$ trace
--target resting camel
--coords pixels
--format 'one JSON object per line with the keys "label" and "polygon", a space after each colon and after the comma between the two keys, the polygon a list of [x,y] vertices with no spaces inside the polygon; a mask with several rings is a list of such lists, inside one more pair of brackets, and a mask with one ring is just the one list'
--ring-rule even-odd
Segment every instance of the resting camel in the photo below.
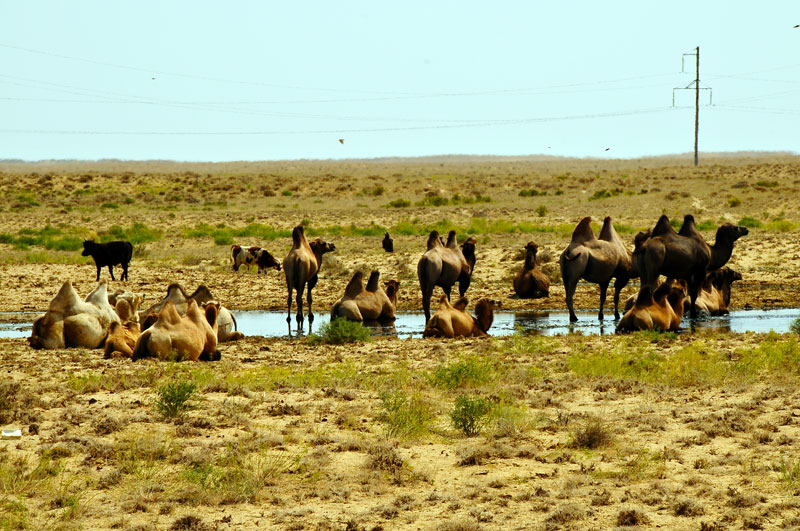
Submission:
{"label": "resting camel", "polygon": [[[730,303],[731,287],[732,283],[742,279],[742,274],[726,266],[717,270],[708,272],[706,278],[703,283],[696,302],[698,312],[705,312],[711,315],[725,315],[729,313],[727,308]],[[690,303],[690,299],[686,301],[687,308]]]}
{"label": "resting camel", "polygon": [[118,315],[108,301],[106,280],[99,282],[96,288],[82,301],[68,279],[50,303],[47,312],[34,321],[31,335],[28,339],[30,346],[37,349],[52,349],[70,347],[99,348],[103,346],[110,323],[119,321]]}
{"label": "resting camel", "polygon": [[213,361],[220,359],[220,354],[217,349],[216,306],[210,304],[203,314],[195,300],[188,300],[186,315],[181,316],[172,301],[168,301],[159,312],[157,321],[153,326],[141,334],[134,347],[132,355],[132,361],[147,357],[155,357],[164,361],[169,359]]}
{"label": "resting camel", "polygon": [[459,247],[456,242],[456,232],[451,230],[448,235],[447,242],[443,244],[438,232],[434,230],[429,235],[426,251],[418,262],[417,272],[422,294],[422,299],[426,322],[430,321],[430,300],[435,286],[440,286],[449,300],[452,287],[455,282],[459,282],[459,294],[462,298],[469,287],[476,260],[475,253],[475,237],[470,237]]}
{"label": "resting camel", "polygon": [[[105,343],[104,358],[119,357],[131,358],[135,344],[141,334],[138,322],[131,319],[123,319],[123,323],[113,321],[109,327],[108,336]],[[128,306],[127,301],[121,299],[117,304],[117,313],[121,312],[120,306]],[[127,314],[127,310],[122,310],[122,314]]]}
{"label": "resting camel", "polygon": [[747,228],[726,223],[718,228],[714,245],[710,247],[696,228],[693,216],[686,215],[680,231],[676,233],[670,224],[667,216],[661,215],[649,238],[636,249],[633,255],[634,268],[641,274],[642,284],[654,289],[660,274],[670,278],[683,279],[688,282],[688,290],[691,302],[690,306],[692,319],[697,316],[696,301],[707,272],[721,268],[730,258],[735,240],[749,233]]}
{"label": "resting camel", "polygon": [[515,278],[513,282],[514,289],[517,295],[521,298],[543,298],[549,296],[549,278],[537,267],[536,258],[538,247],[535,243],[531,241],[525,246],[526,254],[523,268]]}
{"label": "resting camel", "polygon": [[679,329],[684,308],[684,301],[686,297],[686,281],[669,279],[661,285],[653,292],[649,286],[643,286],[638,295],[632,308],[626,312],[617,325],[617,331],[658,330],[665,330],[675,331]]}
{"label": "resting camel", "polygon": [[363,273],[358,271],[353,276],[347,286],[343,297],[333,305],[331,312],[331,319],[343,317],[353,321],[394,321],[399,285],[399,281],[393,279],[385,282],[386,290],[382,289],[379,284],[380,272],[372,271],[365,289],[363,285]]}
{"label": "resting camel", "polygon": [[323,254],[335,251],[335,245],[318,238],[309,243],[305,236],[302,225],[294,227],[292,234],[293,244],[291,249],[283,261],[283,265],[288,292],[287,303],[288,308],[286,321],[289,326],[289,332],[291,336],[291,311],[293,290],[297,291],[297,309],[296,320],[299,331],[303,329],[303,307],[302,300],[303,290],[307,288],[307,297],[309,328],[313,323],[314,316],[312,310],[312,291],[318,281],[318,273],[321,267]]}
{"label": "resting camel", "polygon": [[594,234],[591,227],[591,217],[584,217],[574,229],[571,241],[560,257],[559,262],[566,295],[566,302],[569,310],[571,323],[578,320],[574,311],[573,298],[579,280],[583,279],[589,282],[599,284],[600,290],[600,306],[598,319],[602,321],[607,289],[611,279],[615,277],[614,288],[614,311],[615,319],[619,319],[620,315],[618,310],[620,293],[633,275],[631,268],[631,253],[616,232],[609,217],[605,218],[598,239]]}
{"label": "resting camel", "polygon": [[488,336],[487,332],[493,321],[493,311],[502,307],[501,301],[482,299],[477,303],[475,310],[477,317],[473,317],[465,311],[468,302],[466,298],[462,297],[455,304],[451,304],[446,295],[442,295],[439,308],[427,323],[422,337],[443,337],[447,338],[462,337],[483,337]]}
{"label": "resting camel", "polygon": [[[142,330],[146,330],[156,322],[158,314],[167,302],[172,302],[179,314],[184,315],[187,310],[187,304],[189,300],[194,300],[200,305],[216,300],[205,285],[199,285],[191,295],[187,295],[185,289],[179,283],[173,283],[168,286],[167,294],[163,299],[146,310],[142,318]],[[234,315],[225,307],[220,305],[218,309],[217,323],[218,327],[218,339],[219,343],[240,340],[245,335],[238,331]]]}

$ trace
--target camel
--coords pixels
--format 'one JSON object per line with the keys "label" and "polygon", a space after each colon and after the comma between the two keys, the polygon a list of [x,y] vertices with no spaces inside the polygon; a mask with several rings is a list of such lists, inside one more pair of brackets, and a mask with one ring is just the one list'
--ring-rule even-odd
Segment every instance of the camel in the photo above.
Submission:
{"label": "camel", "polygon": [[[144,294],[128,291],[118,290],[108,296],[109,304],[115,308],[120,319],[123,323],[127,321],[132,320],[139,323],[138,310],[145,298]],[[127,302],[120,307],[121,301]]]}
{"label": "camel", "polygon": [[543,298],[549,296],[549,278],[537,267],[536,258],[538,247],[535,243],[531,241],[525,246],[526,254],[523,268],[515,278],[513,282],[514,289],[518,297],[523,298]]}
{"label": "camel", "polygon": [[399,281],[393,279],[385,282],[386,290],[382,289],[379,284],[380,272],[372,271],[365,289],[363,285],[363,272],[357,271],[353,276],[347,286],[343,297],[333,305],[331,312],[331,320],[342,316],[353,321],[394,321],[399,285]]}
{"label": "camel", "polygon": [[677,281],[670,279],[660,285],[653,293],[649,286],[642,286],[632,308],[626,312],[617,325],[617,331],[656,330],[675,331],[679,329],[684,308],[684,301],[686,297],[686,282],[681,280]]}
{"label": "camel", "polygon": [[631,268],[631,252],[626,247],[614,228],[610,217],[605,218],[598,239],[594,234],[591,227],[591,217],[584,217],[574,229],[571,241],[560,257],[559,262],[566,295],[566,301],[572,323],[578,320],[574,311],[573,298],[579,280],[583,279],[589,282],[599,284],[600,290],[600,307],[598,317],[602,322],[607,289],[612,278],[614,278],[614,311],[615,319],[619,319],[620,315],[618,309],[620,292],[634,275]]}
{"label": "camel", "polygon": [[488,336],[487,332],[493,322],[493,311],[502,307],[501,302],[496,300],[482,299],[477,303],[475,310],[477,317],[473,317],[465,311],[468,300],[462,296],[455,304],[451,304],[447,296],[442,295],[439,308],[427,323],[422,337],[443,337],[447,338],[462,337],[484,337]]}
{"label": "camel", "polygon": [[707,272],[721,268],[730,259],[735,241],[749,232],[747,228],[726,223],[718,228],[714,245],[709,246],[697,229],[692,215],[686,215],[680,231],[676,233],[670,224],[667,216],[661,215],[649,238],[645,240],[633,254],[634,269],[641,273],[642,285],[654,289],[659,276],[663,274],[668,278],[685,279],[688,283],[688,290],[691,302],[690,314],[693,319],[697,316],[696,301]]}
{"label": "camel", "polygon": [[82,301],[72,285],[71,281],[66,280],[58,293],[51,301],[47,312],[34,321],[31,335],[28,339],[30,346],[37,349],[52,349],[70,347],[99,348],[104,344],[110,323],[120,320],[118,315],[108,301],[107,288],[107,280],[100,281],[96,288]]}
{"label": "camel", "polygon": [[383,240],[382,241],[382,246],[385,251],[391,254],[394,250],[393,244],[393,240],[390,236],[388,232],[386,232]]}
{"label": "camel", "polygon": [[104,358],[120,357],[131,358],[133,354],[133,350],[139,337],[141,334],[138,323],[134,321],[127,321],[123,323],[112,322],[109,328],[108,336],[105,343]]}
{"label": "camel", "polygon": [[462,298],[469,287],[476,260],[475,253],[475,247],[476,241],[474,237],[470,237],[459,247],[456,242],[456,232],[451,230],[448,235],[447,242],[443,244],[438,232],[434,230],[429,235],[426,251],[418,262],[417,272],[422,294],[423,309],[425,314],[426,324],[430,319],[430,300],[435,286],[440,286],[449,300],[452,287],[457,280],[459,284],[459,294]]}
{"label": "camel", "polygon": [[283,266],[288,291],[287,304],[288,308],[286,321],[289,326],[289,332],[291,336],[291,317],[292,295],[293,291],[297,290],[297,309],[296,320],[299,332],[303,327],[303,307],[302,300],[303,290],[307,288],[307,297],[309,328],[313,323],[314,316],[312,310],[312,291],[318,281],[318,275],[324,254],[335,251],[335,245],[318,238],[309,243],[305,236],[302,225],[294,227],[292,234],[293,244],[291,249],[283,261]]}
{"label": "camel", "polygon": [[203,314],[196,301],[189,299],[186,314],[181,317],[172,301],[167,301],[159,313],[156,323],[150,328],[141,334],[133,349],[132,361],[147,357],[155,357],[162,360],[190,360],[215,361],[221,358],[217,349],[216,306],[210,304]]}
{"label": "camel", "polygon": [[[187,295],[183,286],[178,283],[173,283],[168,286],[167,296],[144,312],[141,323],[141,330],[146,330],[156,322],[159,313],[167,302],[172,302],[179,314],[184,315],[187,310],[188,300],[194,300],[201,306],[206,303],[216,300],[205,285],[199,285],[191,295]],[[234,341],[244,338],[244,334],[238,331],[234,315],[225,307],[220,305],[218,309],[217,323],[218,327],[218,343]]]}
{"label": "camel", "polygon": [[[703,283],[696,302],[698,313],[704,312],[710,315],[725,315],[729,313],[727,308],[730,303],[731,286],[734,281],[742,280],[742,274],[726,266],[717,270],[708,272],[706,278]],[[691,301],[687,298],[686,304],[687,310]]]}

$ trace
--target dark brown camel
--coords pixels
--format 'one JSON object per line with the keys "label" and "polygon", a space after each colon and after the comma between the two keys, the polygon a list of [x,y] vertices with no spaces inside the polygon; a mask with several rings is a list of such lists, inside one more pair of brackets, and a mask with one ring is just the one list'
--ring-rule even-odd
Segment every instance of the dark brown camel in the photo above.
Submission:
{"label": "dark brown camel", "polygon": [[440,300],[440,307],[427,323],[422,337],[443,337],[447,338],[462,337],[485,337],[493,322],[493,311],[502,307],[501,301],[486,299],[480,300],[476,306],[475,311],[477,317],[473,317],[465,311],[468,303],[467,299],[462,297],[454,304],[450,303],[447,297],[443,295]]}
{"label": "dark brown camel", "polygon": [[443,244],[438,232],[434,230],[429,235],[426,251],[418,262],[418,277],[422,293],[423,310],[425,314],[426,324],[430,319],[430,300],[435,286],[441,287],[449,301],[452,285],[459,282],[459,294],[462,298],[469,287],[476,260],[475,253],[475,238],[470,237],[458,248],[455,231],[449,231],[447,242]]}
{"label": "dark brown camel", "polygon": [[730,259],[735,241],[749,232],[747,228],[726,223],[718,228],[714,245],[710,247],[697,229],[692,215],[686,215],[680,231],[676,233],[670,224],[667,216],[662,215],[651,233],[651,237],[645,241],[634,251],[633,258],[634,268],[641,274],[642,284],[654,290],[660,274],[670,278],[687,280],[689,296],[691,301],[691,318],[697,317],[696,301],[707,272],[721,268]]}
{"label": "dark brown camel", "polygon": [[631,254],[613,227],[610,216],[605,218],[599,237],[595,237],[591,227],[591,217],[584,217],[574,229],[571,241],[560,257],[559,262],[566,295],[566,302],[569,310],[571,323],[578,320],[574,310],[573,298],[579,279],[600,285],[600,306],[598,319],[602,321],[607,289],[612,278],[614,278],[614,311],[615,319],[619,319],[620,315],[618,309],[620,292],[632,277],[631,264]]}
{"label": "dark brown camel", "polygon": [[393,244],[393,240],[390,236],[388,232],[386,232],[383,240],[382,241],[382,246],[385,251],[391,254],[394,250]]}
{"label": "dark brown camel", "polygon": [[309,329],[313,323],[314,316],[312,312],[312,291],[318,280],[318,275],[322,262],[323,255],[328,252],[335,251],[335,245],[318,238],[309,243],[306,238],[302,226],[297,226],[292,231],[293,246],[283,261],[283,267],[285,275],[288,293],[287,302],[288,309],[287,322],[289,326],[289,332],[291,336],[291,316],[292,296],[293,290],[297,291],[297,310],[296,319],[298,331],[303,331],[303,306],[302,299],[303,291],[307,288],[307,296]]}
{"label": "dark brown camel", "polygon": [[535,243],[531,241],[525,246],[526,254],[523,268],[515,278],[513,282],[514,289],[518,297],[523,298],[543,298],[549,296],[549,278],[537,267],[536,258],[538,247]]}

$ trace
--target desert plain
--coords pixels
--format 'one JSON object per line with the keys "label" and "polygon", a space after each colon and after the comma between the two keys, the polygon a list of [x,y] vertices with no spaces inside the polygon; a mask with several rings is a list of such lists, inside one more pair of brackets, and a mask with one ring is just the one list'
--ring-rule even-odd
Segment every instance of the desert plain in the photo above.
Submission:
{"label": "desert plain", "polygon": [[[22,438],[0,440],[0,529],[631,529],[790,529],[800,527],[800,349],[796,334],[685,333],[588,336],[578,334],[451,340],[381,338],[338,345],[296,337],[250,337],[220,346],[222,360],[214,363],[105,359],[101,350],[73,349],[35,351],[22,339],[0,339],[0,428],[21,430]],[[709,243],[724,221],[747,226],[751,232],[736,243],[729,265],[744,276],[733,288],[732,309],[800,307],[800,157],[787,154],[704,155],[696,168],[688,156],[630,160],[470,157],[320,161],[197,163],[100,161],[0,162],[0,314],[5,321],[24,321],[42,313],[65,279],[83,296],[96,286],[94,263],[79,255],[83,239],[128,239],[135,244],[129,282],[111,281],[109,287],[145,294],[145,307],[159,300],[173,281],[191,290],[203,283],[231,310],[286,310],[286,291],[282,272],[231,271],[230,244],[261,245],[281,261],[291,246],[290,230],[297,225],[337,246],[325,257],[312,304],[317,315],[327,313],[355,270],[400,280],[399,310],[421,310],[416,265],[431,229],[477,237],[477,262],[467,298],[499,298],[507,309],[566,309],[557,260],[578,220],[591,215],[596,227],[609,215],[626,243],[664,214],[677,221],[692,213]],[[511,281],[522,264],[527,241],[540,245],[541,268],[552,278],[549,299],[513,299]],[[578,308],[597,309],[599,299],[596,285],[580,284],[575,298]],[[387,254],[379,246],[385,230],[394,237],[395,253]],[[635,281],[624,290],[623,299],[637,291]],[[609,295],[605,318],[614,319]]]}

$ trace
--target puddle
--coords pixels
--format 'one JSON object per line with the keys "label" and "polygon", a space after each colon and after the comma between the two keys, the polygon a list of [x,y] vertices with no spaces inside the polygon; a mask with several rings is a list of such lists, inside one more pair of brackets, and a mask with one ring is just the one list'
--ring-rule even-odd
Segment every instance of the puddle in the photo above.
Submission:
{"label": "puddle", "polygon": [[[489,333],[494,336],[502,336],[517,333],[536,335],[554,335],[578,332],[589,335],[615,334],[616,321],[607,318],[603,323],[597,320],[597,310],[576,311],[579,318],[578,323],[570,323],[568,312],[559,310],[549,311],[531,311],[495,312],[495,318]],[[709,329],[730,332],[768,332],[772,330],[778,333],[790,332],[790,324],[800,316],[800,308],[755,310],[734,310],[729,315],[696,320],[693,324],[687,317],[682,321],[682,331]],[[287,336],[286,312],[275,311],[234,311],[239,330],[247,336]],[[397,336],[401,338],[421,337],[425,322],[423,313],[416,311],[399,311],[395,323],[387,326],[372,326],[375,334]],[[0,322],[0,337],[9,338],[30,337],[33,322]],[[329,313],[315,315],[313,331],[329,321]],[[295,333],[296,323],[292,315],[292,332]],[[307,331],[309,326],[306,319],[305,326]]]}

